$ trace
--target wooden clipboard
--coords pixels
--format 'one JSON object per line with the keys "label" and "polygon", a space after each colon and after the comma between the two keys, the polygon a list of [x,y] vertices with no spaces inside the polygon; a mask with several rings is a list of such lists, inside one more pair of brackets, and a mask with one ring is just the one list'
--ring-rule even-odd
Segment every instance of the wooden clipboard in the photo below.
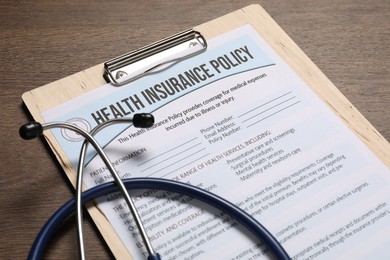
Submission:
{"label": "wooden clipboard", "polygon": [[[193,28],[202,33],[206,40],[249,23],[295,72],[358,137],[386,166],[390,168],[390,145],[382,136],[340,92],[266,12],[260,5],[251,5]],[[107,83],[103,78],[104,70],[104,65],[100,64],[90,68],[33,90],[24,93],[22,98],[35,120],[44,123],[41,113],[49,110],[67,101],[90,91]],[[94,206],[89,205],[88,210],[102,235],[112,251],[115,257],[121,259],[130,257],[129,253],[105,216]],[[44,136],[64,170],[72,184],[75,185],[76,179],[76,171],[51,133],[45,132]]]}

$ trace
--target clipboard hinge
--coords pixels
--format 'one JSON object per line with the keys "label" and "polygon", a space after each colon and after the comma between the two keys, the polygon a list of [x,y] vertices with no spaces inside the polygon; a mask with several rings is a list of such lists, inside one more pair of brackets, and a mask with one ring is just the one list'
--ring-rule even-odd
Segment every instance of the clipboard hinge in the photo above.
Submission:
{"label": "clipboard hinge", "polygon": [[198,54],[206,50],[207,48],[207,43],[204,37],[198,32],[192,29],[180,33],[144,47],[110,60],[104,63],[104,72],[103,76],[106,81],[116,86],[120,86],[140,78],[149,74],[158,72],[171,66],[182,60]]}

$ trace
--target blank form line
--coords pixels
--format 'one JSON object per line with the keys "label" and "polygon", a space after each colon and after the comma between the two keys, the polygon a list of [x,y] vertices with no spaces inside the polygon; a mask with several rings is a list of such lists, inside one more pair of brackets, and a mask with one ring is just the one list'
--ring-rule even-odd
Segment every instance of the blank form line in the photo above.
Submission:
{"label": "blank form line", "polygon": [[276,107],[281,105],[282,104],[283,104],[295,98],[295,96],[291,98],[290,98],[275,105],[252,116],[241,122],[243,123],[247,122],[247,121],[256,117]]}
{"label": "blank form line", "polygon": [[177,156],[201,144],[202,144],[201,142],[199,143],[194,145],[188,148],[173,155],[167,158],[166,158],[163,160],[154,164],[154,165],[149,166],[149,167],[142,170],[140,171],[143,172],[156,166],[164,162]]}
{"label": "blank form line", "polygon": [[201,152],[207,148],[202,148],[202,149],[195,152],[183,158],[178,161],[172,163],[152,173],[147,176],[148,177],[149,177],[155,174],[172,166],[184,160],[189,158],[194,155],[200,152]]}
{"label": "blank form line", "polygon": [[176,149],[197,139],[199,138],[197,137],[196,137],[192,139],[171,149],[162,153],[163,154],[156,155],[156,156],[145,161],[137,165],[138,167],[144,164],[161,156]]}
{"label": "blank form line", "polygon": [[282,111],[295,105],[301,102],[302,101],[298,101],[294,103],[275,112],[269,115],[268,116],[261,119],[247,126],[247,128],[248,128],[268,118]]}
{"label": "blank form line", "polygon": [[[175,172],[176,172],[181,169],[201,159],[210,155],[210,153],[209,153],[207,154],[206,154],[186,164],[172,171],[161,176],[161,178],[163,178]],[[148,178],[150,176],[149,174]]]}
{"label": "blank form line", "polygon": [[271,100],[256,107],[238,116],[238,118],[239,118],[253,111],[270,103],[287,95],[291,93],[291,91],[289,92],[284,94]]}

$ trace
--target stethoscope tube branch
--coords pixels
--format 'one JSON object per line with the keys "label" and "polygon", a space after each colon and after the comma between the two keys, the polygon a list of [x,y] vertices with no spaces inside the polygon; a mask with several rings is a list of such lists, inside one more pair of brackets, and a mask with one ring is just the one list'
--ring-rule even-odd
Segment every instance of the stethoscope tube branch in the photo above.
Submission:
{"label": "stethoscope tube branch", "polygon": [[[204,202],[228,214],[254,234],[257,238],[265,243],[277,259],[290,259],[287,253],[282,246],[271,233],[250,215],[232,203],[210,192],[188,184],[165,179],[153,178],[134,178],[122,180],[127,190],[148,189],[155,189],[175,192],[186,195]],[[42,259],[44,251],[49,241],[61,223],[63,223],[74,211],[76,202],[75,199],[71,199],[55,212],[40,231],[33,244],[28,257],[29,260],[35,260]],[[97,186],[86,191],[82,195],[82,203],[85,204],[100,197],[120,191],[113,181]]]}
{"label": "stethoscope tube branch", "polygon": [[[42,125],[44,130],[55,128],[63,128],[71,130],[76,132],[82,135],[96,150],[113,177],[116,184],[119,188],[128,206],[136,224],[144,243],[149,255],[155,255],[154,250],[147,235],[144,227],[140,218],[137,210],[133,201],[125,187],[120,177],[112,165],[112,164],[106,154],[92,135],[84,130],[74,125],[66,123],[60,122],[55,122]],[[79,161],[79,168],[84,166]],[[84,245],[82,241],[79,241],[80,245]],[[86,257],[80,255],[83,260]],[[84,156],[79,156],[82,157],[84,161]],[[82,226],[82,224],[79,225]]]}
{"label": "stethoscope tube branch", "polygon": [[[98,143],[90,133],[74,125],[63,122],[55,122],[43,124],[43,125],[37,122],[31,122],[21,127],[18,132],[23,139],[31,139],[36,137],[42,135],[43,131],[54,128],[64,128],[76,132],[84,137],[87,142],[91,143],[109,170],[116,184],[119,188],[130,210],[144,243],[150,257],[157,256],[151,244],[134,203],[124,185],[118,174],[113,167],[108,157]],[[82,211],[81,209],[77,211],[78,233],[80,259],[85,260],[85,254],[82,231]],[[148,127],[153,125],[154,119],[151,114],[137,114],[137,117],[130,120],[139,127]],[[77,186],[77,190],[81,190],[82,181],[82,171],[84,162],[85,152],[83,148],[80,152],[80,160],[78,170],[81,174],[78,174]],[[129,119],[124,119],[112,120],[105,125],[105,127],[118,121],[129,122]],[[81,208],[81,204],[77,203],[79,208]],[[80,176],[81,180],[78,180]]]}
{"label": "stethoscope tube branch", "polygon": [[[76,192],[76,205],[77,223],[77,227],[79,251],[79,255],[81,260],[85,259],[84,237],[83,234],[83,226],[82,222],[83,218],[83,213],[81,199],[84,166],[85,158],[89,141],[86,139],[83,144],[80,152],[77,175]],[[124,123],[128,124],[132,123],[136,127],[143,127],[141,128],[151,127],[154,123],[154,117],[150,114],[144,114],[134,114],[134,118],[119,118],[108,120],[92,129],[89,133],[91,136],[95,136],[99,131],[111,125],[120,123]],[[144,242],[145,242],[149,255],[154,255],[155,253],[150,242],[142,223],[142,222],[138,216],[137,227],[142,231],[140,232]],[[139,227],[138,223],[140,223],[141,227]]]}

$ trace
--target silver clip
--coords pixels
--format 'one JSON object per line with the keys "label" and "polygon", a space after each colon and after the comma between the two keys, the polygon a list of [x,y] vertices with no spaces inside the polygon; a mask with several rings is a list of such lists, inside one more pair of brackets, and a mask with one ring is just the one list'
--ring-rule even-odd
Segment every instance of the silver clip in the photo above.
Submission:
{"label": "silver clip", "polygon": [[200,53],[207,49],[207,43],[204,37],[198,32],[191,29],[180,33],[144,47],[129,53],[110,60],[104,63],[104,77],[108,83],[111,83],[116,86],[120,86],[152,73],[156,73],[169,67],[184,59],[191,57]]}

